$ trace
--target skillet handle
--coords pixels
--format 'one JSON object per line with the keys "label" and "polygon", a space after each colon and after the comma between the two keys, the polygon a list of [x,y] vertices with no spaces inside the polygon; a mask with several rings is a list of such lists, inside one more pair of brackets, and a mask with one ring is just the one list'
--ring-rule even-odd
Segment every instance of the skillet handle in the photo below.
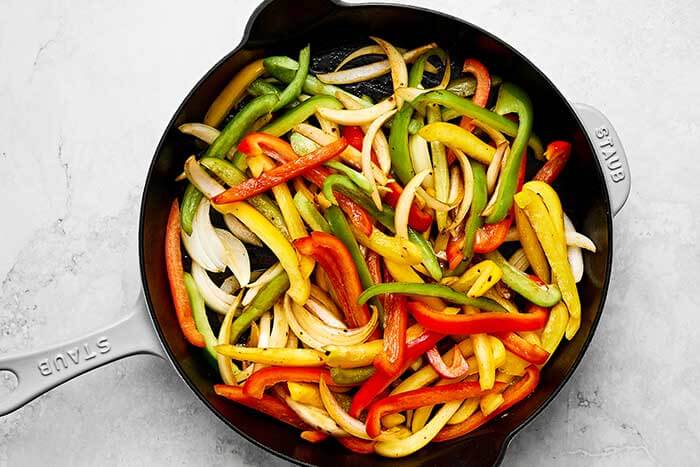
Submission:
{"label": "skillet handle", "polygon": [[0,416],[8,414],[53,388],[77,376],[111,362],[129,356],[139,354],[149,354],[164,357],[164,352],[154,330],[144,302],[143,295],[139,294],[138,302],[130,314],[112,325],[78,339],[26,354],[11,355],[0,357],[0,371],[9,371],[17,377],[17,385],[10,393],[0,397]]}
{"label": "skillet handle", "polygon": [[593,145],[604,176],[606,185],[610,200],[610,206],[613,216],[617,214],[624,205],[629,195],[631,186],[631,176],[624,149],[614,128],[608,119],[598,110],[588,105],[576,103],[574,107],[585,128],[589,138]]}

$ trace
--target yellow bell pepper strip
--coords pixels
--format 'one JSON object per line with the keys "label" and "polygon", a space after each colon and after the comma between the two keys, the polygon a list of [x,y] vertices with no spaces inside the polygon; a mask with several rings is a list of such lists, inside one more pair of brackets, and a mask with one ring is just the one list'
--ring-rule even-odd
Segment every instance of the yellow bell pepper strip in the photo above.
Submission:
{"label": "yellow bell pepper strip", "polygon": [[491,344],[488,335],[481,333],[479,334],[473,334],[470,336],[472,343],[479,371],[479,384],[482,390],[488,390],[494,388],[496,368],[494,361]]}
{"label": "yellow bell pepper strip", "polygon": [[542,181],[531,181],[523,184],[523,189],[529,190],[539,195],[543,202],[549,214],[556,231],[558,240],[561,244],[562,248],[567,249],[565,234],[563,209],[558,195],[554,189],[548,184]]}
{"label": "yellow bell pepper strip", "polygon": [[297,191],[293,198],[293,201],[298,211],[302,218],[312,230],[317,231],[330,232],[330,226],[320,213],[312,202],[301,192]]}
{"label": "yellow bell pepper strip", "polygon": [[553,278],[561,291],[562,298],[568,309],[570,317],[565,336],[571,341],[580,326],[581,314],[581,305],[575,281],[565,250],[558,241],[557,232],[545,205],[539,196],[530,190],[524,190],[515,195],[515,201],[519,207],[523,209],[535,231],[550,264]]}
{"label": "yellow bell pepper strip", "polygon": [[556,349],[564,336],[567,326],[569,318],[568,311],[563,303],[559,303],[552,308],[548,321],[542,333],[541,339],[542,343],[542,348],[551,355]]}
{"label": "yellow bell pepper strip", "polygon": [[514,267],[497,251],[494,251],[485,255],[490,260],[494,262],[501,269],[503,282],[516,292],[521,295],[534,304],[545,307],[551,307],[561,300],[563,292],[555,285],[540,285],[529,276]]}
{"label": "yellow bell pepper strip", "polygon": [[296,382],[291,381],[286,384],[291,398],[296,401],[305,404],[324,409],[323,403],[321,399],[318,385],[312,383]]}
{"label": "yellow bell pepper strip", "polygon": [[329,345],[323,348],[324,352],[326,365],[330,367],[347,368],[354,368],[365,367],[372,364],[374,360],[383,350],[383,340],[379,339],[356,345],[348,346]]}
{"label": "yellow bell pepper strip", "polygon": [[[505,360],[503,364],[499,366],[499,371],[505,374],[513,376],[522,376],[525,372],[526,368],[531,364],[529,362],[521,358],[509,351],[506,351]],[[567,318],[569,313],[564,310],[567,314]]]}
{"label": "yellow bell pepper strip", "polygon": [[376,370],[375,366],[369,366],[354,368],[330,368],[331,376],[334,382],[339,385],[356,385],[363,382],[373,375]]}
{"label": "yellow bell pepper strip", "polygon": [[465,400],[462,404],[458,410],[450,419],[447,424],[450,425],[458,424],[463,422],[475,412],[479,407],[480,399],[477,397],[471,398]]}
{"label": "yellow bell pepper strip", "polygon": [[476,160],[485,164],[489,164],[493,158],[495,152],[495,148],[489,145],[468,131],[457,125],[445,122],[434,122],[423,127],[417,134],[430,142],[438,141],[448,147],[458,149]]}
{"label": "yellow bell pepper strip", "polygon": [[[449,166],[445,146],[439,141],[432,141],[430,144],[434,175],[435,192],[435,196],[437,200],[447,204],[450,188],[449,171]],[[427,108],[427,122],[430,124],[441,121],[441,114],[439,106],[430,104]],[[447,212],[441,211],[436,211],[435,216],[436,218],[438,231],[443,231],[447,226]]]}
{"label": "yellow bell pepper strip", "polygon": [[284,107],[293,101],[301,94],[302,88],[309,70],[310,58],[310,46],[308,45],[299,52],[299,65],[293,79],[279,96],[277,104],[273,107],[273,111],[276,111]]}
{"label": "yellow bell pepper strip", "polygon": [[[514,122],[500,114],[481,107],[470,100],[459,96],[447,90],[436,90],[422,94],[411,101],[411,105],[420,112],[423,112],[427,104],[437,104],[454,111],[455,116],[464,116],[478,120],[485,124],[510,136],[517,136],[519,129],[519,123]],[[544,149],[541,142],[536,135],[530,135],[528,143],[538,159],[543,159]],[[443,111],[443,121],[451,120],[451,116],[446,116]],[[509,83],[502,83],[501,88],[505,85],[514,86]]]}
{"label": "yellow bell pepper strip", "polygon": [[416,295],[441,298],[456,304],[469,305],[482,309],[496,312],[505,311],[500,305],[488,299],[480,298],[471,298],[446,286],[438,284],[412,283],[402,282],[392,282],[373,285],[365,290],[358,298],[358,303],[364,303],[371,298],[382,294],[393,293],[408,295]]}
{"label": "yellow bell pepper strip", "polygon": [[342,105],[335,97],[329,96],[316,96],[308,99],[275,119],[269,124],[259,131],[275,136],[281,136],[285,134],[298,124],[303,122],[313,115],[321,108],[342,109]]}
{"label": "yellow bell pepper strip", "polygon": [[538,240],[536,234],[523,210],[516,205],[514,207],[514,214],[520,242],[526,257],[535,274],[544,282],[547,283],[550,281],[550,272],[546,257]]}
{"label": "yellow bell pepper strip", "polygon": [[506,349],[502,341],[496,337],[492,335],[489,336],[489,341],[492,349],[492,353],[495,367],[498,368],[505,363],[506,355]]}
{"label": "yellow bell pepper strip", "polygon": [[479,404],[481,412],[484,416],[488,416],[492,413],[505,402],[503,395],[498,393],[489,394],[482,396]]}
{"label": "yellow bell pepper strip", "polygon": [[324,366],[323,354],[315,350],[311,349],[271,348],[248,347],[235,345],[216,345],[215,350],[218,353],[236,360],[245,361],[267,365],[271,365],[289,367],[319,367]]}
{"label": "yellow bell pepper strip", "polygon": [[213,127],[217,127],[224,119],[245,94],[246,90],[250,84],[263,75],[265,71],[262,58],[248,64],[242,68],[226,86],[212,103],[204,117],[204,123]]}
{"label": "yellow bell pepper strip", "polygon": [[431,244],[421,235],[413,229],[409,227],[408,232],[408,238],[413,245],[417,246],[420,251],[423,265],[434,280],[439,281],[442,277],[442,271],[436,255]]}
{"label": "yellow bell pepper strip", "polygon": [[206,343],[204,336],[198,330],[193,315],[192,307],[185,282],[183,269],[181,248],[180,213],[177,200],[174,200],[171,206],[166,228],[165,245],[165,255],[167,275],[177,319],[184,336],[189,343],[197,347],[205,347]]}
{"label": "yellow bell pepper strip", "polygon": [[451,281],[450,286],[456,290],[467,293],[467,296],[474,298],[482,296],[502,278],[502,270],[491,260],[485,260],[471,267],[455,281]]}
{"label": "yellow bell pepper strip", "polygon": [[391,260],[385,257],[384,262],[385,266],[390,275],[395,281],[405,283],[423,283],[424,281],[421,276],[416,273],[413,269],[402,264]]}
{"label": "yellow bell pepper strip", "polygon": [[417,245],[406,239],[394,236],[388,236],[378,229],[374,228],[369,236],[365,235],[357,229],[353,228],[352,231],[358,243],[375,252],[383,257],[399,264],[408,265],[420,264],[422,260],[421,251]]}
{"label": "yellow bell pepper strip", "polygon": [[214,365],[217,366],[216,359],[216,353],[214,349],[217,345],[217,338],[212,329],[207,316],[204,300],[199,291],[193,277],[188,273],[184,272],[184,282],[192,309],[192,315],[198,331],[203,336],[205,343],[205,349],[207,353],[211,358]]}
{"label": "yellow bell pepper strip", "polygon": [[235,202],[222,205],[214,204],[215,209],[223,213],[232,214],[248,227],[277,257],[288,276],[290,285],[288,293],[296,303],[303,305],[309,297],[310,291],[310,281],[301,271],[299,260],[294,248],[278,229],[277,229],[263,216],[256,210],[244,202]]}

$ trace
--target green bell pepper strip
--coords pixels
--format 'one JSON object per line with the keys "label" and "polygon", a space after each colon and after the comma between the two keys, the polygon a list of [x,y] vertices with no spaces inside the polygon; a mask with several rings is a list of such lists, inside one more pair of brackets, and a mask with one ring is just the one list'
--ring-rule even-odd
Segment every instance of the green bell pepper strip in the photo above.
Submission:
{"label": "green bell pepper strip", "polygon": [[235,344],[243,333],[249,328],[253,321],[259,318],[274,305],[281,296],[286,292],[290,285],[288,276],[286,272],[281,271],[268,282],[264,285],[250,303],[244,310],[241,315],[236,318],[231,327],[230,342]]}
{"label": "green bell pepper strip", "polygon": [[[440,141],[430,141],[432,159],[435,190],[436,198],[440,201],[446,203],[449,195],[449,170],[445,147]],[[427,118],[428,124],[441,121],[441,114],[439,106],[430,104],[427,108]],[[447,211],[436,211],[435,215],[438,229],[439,231],[443,231],[447,224]]]}
{"label": "green bell pepper strip", "polygon": [[346,386],[350,386],[359,384],[365,381],[375,373],[376,369],[372,364],[368,366],[355,368],[340,368],[334,367],[330,369],[331,378],[335,384]]}
{"label": "green bell pepper strip", "polygon": [[326,166],[334,169],[347,177],[364,192],[371,195],[372,188],[366,177],[360,173],[356,171],[344,164],[338,161],[332,161],[324,164]]}
{"label": "green bell pepper strip", "polygon": [[442,269],[431,245],[424,237],[413,229],[409,227],[408,234],[409,241],[419,247],[421,252],[422,262],[426,269],[434,280],[439,281],[442,277]]}
{"label": "green bell pepper strip", "polygon": [[205,341],[205,348],[207,355],[213,359],[213,364],[216,365],[216,358],[217,354],[214,348],[219,343],[212,329],[207,316],[204,300],[191,274],[184,272],[184,280],[191,306],[193,318],[197,329],[202,335]]}
{"label": "green bell pepper strip", "polygon": [[281,90],[272,84],[264,80],[259,78],[254,81],[249,85],[247,89],[248,93],[256,97],[269,94],[274,95],[279,97]]}
{"label": "green bell pepper strip", "polygon": [[308,74],[310,59],[310,46],[308,45],[300,51],[299,58],[298,67],[292,80],[280,95],[277,104],[273,107],[273,111],[278,110],[290,103],[300,95],[306,78]]}
{"label": "green bell pepper strip", "polygon": [[[471,76],[452,79],[447,86],[447,90],[461,97],[470,97],[475,93],[477,81],[475,77]],[[493,88],[499,86],[502,82],[502,77],[495,75],[491,75],[491,87]],[[455,118],[461,115],[454,113],[454,116],[449,119]]]}
{"label": "green bell pepper strip", "polygon": [[308,99],[279,117],[275,119],[269,124],[262,128],[260,131],[271,135],[280,137],[289,131],[298,124],[303,122],[316,113],[319,108],[326,108],[341,109],[345,107],[334,97],[328,96],[315,96]]}
{"label": "green bell pepper strip", "polygon": [[485,207],[488,201],[488,195],[486,174],[486,170],[483,164],[470,159],[470,163],[473,176],[473,195],[469,213],[465,226],[465,239],[463,249],[463,264],[471,261],[474,251],[474,244],[477,230],[482,226],[483,221],[481,217],[481,213]]}
{"label": "green bell pepper strip", "polygon": [[504,83],[500,88],[495,108],[496,113],[503,115],[511,113],[518,113],[519,120],[518,129],[505,165],[501,173],[496,196],[496,200],[493,211],[486,217],[486,223],[492,224],[502,221],[511,209],[518,182],[518,175],[522,159],[526,154],[527,144],[533,129],[533,107],[530,98],[522,89],[511,83]]}
{"label": "green bell pepper strip", "polygon": [[317,231],[330,232],[330,226],[316,208],[314,204],[304,195],[300,192],[297,192],[293,199],[294,203],[302,218],[313,230]]}
{"label": "green bell pepper strip", "polygon": [[494,262],[502,270],[502,281],[516,292],[534,304],[544,307],[552,307],[560,301],[562,296],[560,291],[557,286],[553,284],[542,286],[535,282],[526,274],[512,266],[498,251],[485,254],[486,258]]}
{"label": "green bell pepper strip", "polygon": [[[333,205],[326,209],[326,218],[330,226],[332,234],[342,241],[350,253],[356,266],[362,287],[366,289],[374,284],[374,281],[362,253],[356,240],[344,215],[338,206]],[[383,316],[383,308],[377,299],[371,302],[377,309],[379,313],[379,321],[381,325],[384,321]]]}
{"label": "green bell pepper strip", "polygon": [[332,191],[337,191],[347,196],[367,211],[369,215],[379,222],[391,232],[395,232],[394,223],[394,211],[386,205],[382,210],[378,210],[372,199],[360,190],[347,176],[339,174],[333,174],[326,177],[323,187],[323,194],[329,201],[335,205],[337,201]]}
{"label": "green bell pepper strip", "polygon": [[310,139],[303,135],[299,133],[293,131],[290,135],[289,139],[291,145],[294,152],[301,156],[308,154],[319,148],[319,145]]}
{"label": "green bell pepper strip", "polygon": [[181,211],[181,229],[189,235],[192,235],[192,223],[195,213],[203,195],[195,186],[190,183],[188,183],[183,196]]}
{"label": "green bell pepper strip", "polygon": [[444,285],[436,284],[401,282],[391,282],[374,285],[366,289],[358,298],[358,303],[363,304],[369,299],[383,294],[394,293],[398,294],[427,296],[441,298],[453,303],[461,305],[469,305],[483,310],[505,312],[506,310],[494,301],[484,298],[470,298],[465,294],[454,290]]}
{"label": "green bell pepper strip", "polygon": [[408,129],[414,109],[410,106],[403,106],[394,116],[391,124],[389,138],[390,154],[392,165],[392,169],[398,178],[404,186],[415,176],[415,173],[410,156],[408,140]]}
{"label": "green bell pepper strip", "polygon": [[[465,116],[476,119],[510,136],[517,136],[518,132],[519,124],[510,120],[499,114],[478,106],[469,100],[445,90],[437,90],[422,94],[409,103],[420,112],[423,112],[426,105],[431,103],[440,105],[456,112],[460,116]],[[538,159],[543,159],[544,148],[540,140],[534,135],[529,135],[527,141]],[[443,111],[443,121],[448,121],[450,116]],[[501,86],[501,90],[507,84],[509,88],[516,87],[510,83],[505,83]],[[529,101],[523,92],[517,88],[522,95]],[[510,152],[513,153],[513,147]]]}
{"label": "green bell pepper strip", "polygon": [[[212,172],[225,183],[230,186],[235,186],[245,181],[248,177],[241,171],[231,163],[225,160],[211,157],[207,157],[200,159],[199,163]],[[288,232],[286,224],[282,215],[276,203],[271,200],[266,194],[261,194],[249,198],[247,201],[264,216],[279,230],[289,239],[291,238]]]}
{"label": "green bell pepper strip", "polygon": [[408,87],[418,87],[422,82],[424,72],[425,64],[428,58],[432,56],[438,56],[444,64],[448,56],[444,50],[440,48],[435,48],[426,52],[416,60],[410,70],[408,80]]}

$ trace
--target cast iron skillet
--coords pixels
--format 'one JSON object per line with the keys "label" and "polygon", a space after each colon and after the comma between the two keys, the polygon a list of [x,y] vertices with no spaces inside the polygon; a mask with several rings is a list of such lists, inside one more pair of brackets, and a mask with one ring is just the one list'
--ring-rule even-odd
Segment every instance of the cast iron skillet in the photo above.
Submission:
{"label": "cast iron skillet", "polygon": [[[612,216],[623,206],[630,189],[630,173],[621,144],[609,121],[599,112],[585,105],[571,105],[545,76],[523,56],[496,37],[462,20],[424,9],[390,5],[348,5],[332,0],[267,0],[254,13],[247,26],[242,43],[208,72],[187,96],[169,124],[156,150],[145,185],[140,216],[140,262],[146,308],[141,302],[130,315],[111,326],[76,340],[29,354],[0,358],[0,370],[9,370],[19,378],[16,389],[0,401],[0,415],[11,412],[41,394],[78,375],[112,361],[135,354],[154,354],[169,360],[194,393],[223,421],[254,444],[295,463],[342,466],[359,464],[396,465],[498,465],[512,436],[530,421],[553,399],[575,370],[590,341],[603,308],[610,277],[612,257]],[[197,350],[187,345],[179,329],[171,301],[164,265],[164,231],[169,204],[182,187],[172,181],[182,168],[184,158],[196,149],[192,140],[176,131],[180,123],[201,121],[209,105],[238,69],[257,56],[276,53],[295,54],[302,45],[310,41],[315,58],[313,70],[327,69],[336,64],[343,51],[366,42],[372,33],[407,48],[436,40],[459,63],[467,56],[480,58],[494,72],[521,85],[531,96],[535,106],[535,130],[545,142],[555,138],[573,142],[573,155],[558,187],[566,210],[576,225],[598,245],[598,254],[585,256],[585,277],[579,285],[583,310],[580,330],[572,342],[565,343],[542,372],[540,385],[532,396],[501,417],[464,438],[430,446],[400,461],[352,454],[331,441],[314,446],[300,440],[298,431],[215,396],[211,386],[218,379]],[[254,252],[252,260],[261,266],[270,259],[262,252]],[[380,80],[378,87],[368,87],[362,91],[376,94],[387,87]]]}

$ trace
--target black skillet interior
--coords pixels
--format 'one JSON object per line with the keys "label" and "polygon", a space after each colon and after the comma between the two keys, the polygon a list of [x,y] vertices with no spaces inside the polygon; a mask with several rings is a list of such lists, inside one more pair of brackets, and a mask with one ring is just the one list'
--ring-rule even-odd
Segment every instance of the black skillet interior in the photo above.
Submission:
{"label": "black skillet interior", "polygon": [[[141,259],[146,295],[158,332],[176,368],[193,390],[221,419],[254,443],[293,462],[309,464],[342,466],[359,464],[396,465],[492,465],[499,462],[511,436],[547,404],[570,376],[587,346],[602,309],[609,278],[611,258],[611,218],[607,193],[590,145],[572,108],[551,83],[524,57],[491,35],[461,20],[425,10],[387,5],[342,6],[326,0],[299,2],[292,0],[271,0],[259,8],[250,23],[242,46],[219,62],[196,86],[177,111],[157,149],[145,189],[141,217]],[[212,101],[238,69],[255,57],[273,54],[295,55],[304,44],[311,42],[314,71],[328,70],[351,48],[369,43],[368,35],[378,35],[406,49],[436,40],[458,64],[466,57],[476,57],[485,63],[491,71],[522,86],[530,94],[535,106],[535,131],[546,142],[556,138],[573,142],[573,157],[557,186],[567,213],[578,227],[593,239],[598,247],[598,254],[586,256],[586,275],[579,285],[583,310],[581,329],[573,341],[564,344],[543,371],[540,384],[535,394],[503,416],[465,438],[425,448],[408,458],[399,461],[352,454],[333,442],[311,445],[300,440],[296,430],[220,398],[213,393],[212,386],[218,379],[197,350],[186,344],[178,327],[168,290],[163,257],[163,235],[169,204],[182,188],[174,180],[187,156],[198,149],[189,138],[177,132],[177,126],[186,122],[199,122]],[[361,89],[376,98],[378,92],[386,92],[386,79],[379,86]]]}

